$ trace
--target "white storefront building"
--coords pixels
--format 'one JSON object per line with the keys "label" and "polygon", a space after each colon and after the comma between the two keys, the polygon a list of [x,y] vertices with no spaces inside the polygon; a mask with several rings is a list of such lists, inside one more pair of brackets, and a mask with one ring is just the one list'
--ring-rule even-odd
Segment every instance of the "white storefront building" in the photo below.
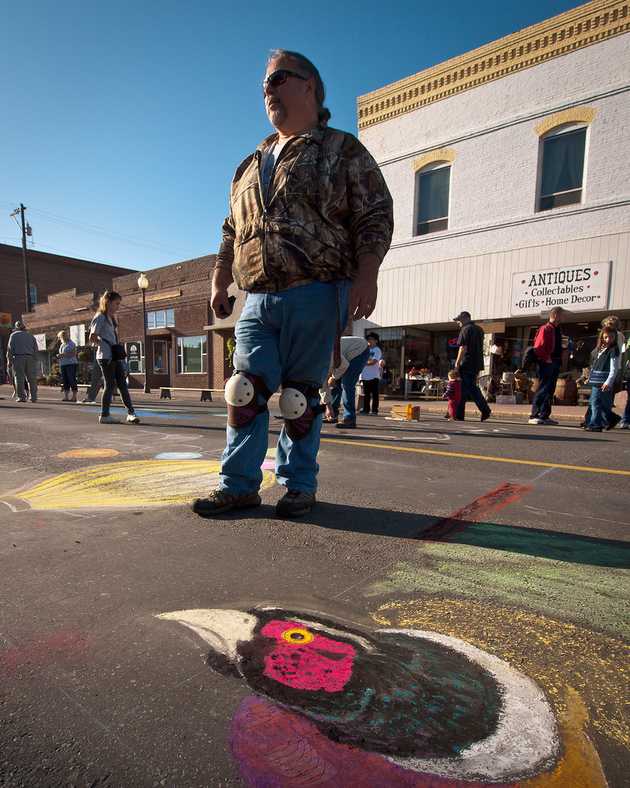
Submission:
{"label": "white storefront building", "polygon": [[359,137],[378,161],[394,199],[395,227],[392,246],[380,271],[378,304],[369,325],[378,326],[391,366],[400,370],[429,361],[443,373],[455,353],[453,316],[465,308],[504,351],[503,363],[515,367],[523,348],[552,305],[561,304],[570,310],[564,329],[568,346],[566,365],[576,368],[586,362],[601,318],[614,312],[630,326],[630,6],[621,0],[596,0],[358,98]]}

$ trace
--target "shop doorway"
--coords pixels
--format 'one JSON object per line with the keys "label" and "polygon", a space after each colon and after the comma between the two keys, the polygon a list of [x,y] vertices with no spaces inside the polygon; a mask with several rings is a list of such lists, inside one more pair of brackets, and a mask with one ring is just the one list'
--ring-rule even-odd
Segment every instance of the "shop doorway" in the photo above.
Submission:
{"label": "shop doorway", "polygon": [[164,339],[152,339],[152,373],[158,380],[155,385],[171,385],[170,372],[171,366],[170,362],[171,344],[170,340]]}

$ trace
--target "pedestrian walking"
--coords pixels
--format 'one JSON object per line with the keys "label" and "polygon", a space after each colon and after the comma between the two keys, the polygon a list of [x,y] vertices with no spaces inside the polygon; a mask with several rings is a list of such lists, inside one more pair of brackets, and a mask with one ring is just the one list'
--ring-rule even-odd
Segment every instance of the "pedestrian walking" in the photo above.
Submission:
{"label": "pedestrian walking", "polygon": [[362,413],[365,415],[378,415],[379,405],[379,391],[382,372],[382,352],[378,344],[380,339],[377,333],[372,332],[365,335],[369,346],[369,357],[361,373],[361,381],[363,389],[363,402]]}
{"label": "pedestrian walking", "polygon": [[630,336],[624,346],[624,350],[620,360],[622,383],[622,388],[626,393],[626,402],[624,412],[620,424],[620,428],[625,429],[630,429]]}
{"label": "pedestrian walking", "polygon": [[37,355],[38,349],[36,340],[26,329],[22,321],[18,320],[14,325],[14,329],[9,338],[8,342],[7,359],[11,365],[15,379],[15,386],[18,402],[26,402],[27,398],[24,381],[28,381],[28,386],[31,402],[36,402],[38,393],[37,372]]}
{"label": "pedestrian walking", "polygon": [[120,306],[122,298],[116,291],[106,291],[100,298],[99,307],[90,326],[90,341],[97,344],[97,352],[96,357],[102,372],[105,387],[101,403],[100,423],[118,423],[118,420],[110,415],[110,409],[114,386],[117,386],[124,404],[128,412],[126,422],[133,424],[139,424],[139,419],[135,413],[127,385],[124,347],[119,342],[117,330],[117,322],[115,316]]}
{"label": "pedestrian walking", "polygon": [[484,368],[483,345],[483,330],[472,321],[471,314],[467,311],[462,311],[453,319],[458,323],[460,330],[457,342],[458,352],[455,363],[455,369],[459,371],[461,382],[461,398],[456,413],[457,420],[465,420],[465,407],[468,400],[474,401],[481,414],[481,422],[487,420],[491,416],[491,411],[485,398],[478,385],[478,375]]}
{"label": "pedestrian walking", "polygon": [[459,371],[455,369],[448,372],[448,381],[443,399],[447,401],[447,409],[446,418],[452,420],[457,420],[462,397],[462,388],[461,377]]}
{"label": "pedestrian walking", "polygon": [[69,338],[66,330],[63,330],[58,333],[57,338],[60,343],[58,354],[59,365],[62,378],[63,401],[77,402],[77,394],[78,390],[77,379],[78,358],[76,344]]}
{"label": "pedestrian walking", "polygon": [[[81,401],[81,404],[95,404],[96,398],[100,390],[103,386],[103,377],[101,369],[97,360],[94,357],[89,363],[89,369],[90,381],[85,396]],[[115,396],[115,390],[114,388],[113,396]]]}
{"label": "pedestrian walking", "polygon": [[[341,351],[340,365],[332,369],[323,389],[324,400],[329,406],[327,422],[336,423],[338,428],[356,428],[356,386],[362,371],[369,357],[370,349],[367,339],[357,336],[343,336],[340,341]],[[341,405],[343,405],[343,420],[337,424]]]}
{"label": "pedestrian walking", "polygon": [[527,423],[533,425],[555,425],[559,423],[550,418],[555,390],[561,365],[562,347],[562,340],[561,323],[564,311],[561,307],[555,307],[550,311],[548,321],[537,330],[533,346],[538,364],[538,371],[539,387],[532,402],[532,409]]}
{"label": "pedestrian walking", "polygon": [[265,107],[274,131],[237,169],[231,187],[230,212],[223,226],[223,237],[212,278],[212,308],[217,316],[226,317],[232,310],[227,287],[234,281],[248,296],[235,330],[234,373],[224,389],[228,412],[227,444],[223,454],[219,488],[193,504],[193,510],[204,517],[260,504],[261,468],[268,446],[268,399],[280,384],[282,388],[279,405],[284,422],[276,453],[276,479],[287,490],[275,509],[280,517],[295,517],[310,511],[315,502],[322,409],[318,392],[328,371],[335,341],[350,318],[369,317],[376,303],[378,268],[390,244],[393,225],[392,201],[379,168],[362,144],[352,135],[328,127],[329,111],[324,106],[325,89],[317,68],[303,54],[275,49],[268,59],[263,88]]}
{"label": "pedestrian walking", "polygon": [[592,354],[589,378],[589,385],[591,385],[591,395],[589,403],[590,411],[590,417],[585,429],[589,431],[600,431],[609,426],[614,426],[620,419],[618,415],[613,412],[613,384],[619,368],[619,353],[616,330],[612,328],[603,328],[600,332],[597,345]]}

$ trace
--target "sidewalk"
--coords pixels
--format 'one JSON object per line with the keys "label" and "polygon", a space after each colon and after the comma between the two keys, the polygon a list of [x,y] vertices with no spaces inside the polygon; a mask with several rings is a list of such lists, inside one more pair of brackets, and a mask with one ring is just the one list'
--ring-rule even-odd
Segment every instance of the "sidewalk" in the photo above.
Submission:
{"label": "sidewalk", "polygon": [[[159,389],[146,394],[141,389],[132,389],[131,394],[134,404],[139,406],[146,405],[158,406],[166,408],[172,407],[203,408],[223,406],[223,399],[221,395],[213,395],[213,403],[201,402],[198,395],[175,392],[171,400],[160,399]],[[443,415],[446,411],[446,402],[439,400],[425,400],[421,399],[405,400],[387,397],[381,398],[380,411],[382,415],[389,415],[391,407],[409,404],[420,405],[420,414]],[[508,405],[491,403],[492,415],[491,419],[527,421],[530,411],[530,404]],[[580,423],[586,410],[583,406],[554,406],[552,416],[561,422],[573,425]],[[39,397],[43,400],[62,400],[60,391],[58,387],[39,386]],[[473,402],[467,404],[467,420],[478,421],[479,415]],[[13,389],[8,385],[1,385],[0,390],[0,398],[10,400]],[[617,396],[616,403],[617,411],[621,414],[625,405],[626,393],[622,392]],[[274,394],[270,404],[276,405],[279,394]],[[84,394],[84,390],[79,390],[79,400]]]}
{"label": "sidewalk", "polygon": [[[381,401],[381,412],[386,413],[391,406],[407,404],[420,405],[420,414],[426,413],[444,415],[446,411],[446,402],[438,400],[424,400],[420,399],[408,400],[396,400],[388,398]],[[515,419],[527,422],[531,411],[531,404],[512,405],[489,403],[492,413],[490,421],[496,418],[501,419]],[[582,421],[586,409],[582,406],[553,406],[552,417],[560,422],[577,423]],[[479,420],[479,413],[474,403],[468,402],[466,408],[466,414],[467,420]]]}

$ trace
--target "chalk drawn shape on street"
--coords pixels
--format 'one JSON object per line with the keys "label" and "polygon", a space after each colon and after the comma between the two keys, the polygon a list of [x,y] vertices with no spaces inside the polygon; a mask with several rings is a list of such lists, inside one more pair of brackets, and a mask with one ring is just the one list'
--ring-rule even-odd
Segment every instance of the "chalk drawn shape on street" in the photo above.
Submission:
{"label": "chalk drawn shape on street", "polygon": [[[176,621],[196,632],[209,647],[208,665],[221,673],[238,676],[277,710],[305,720],[333,745],[327,761],[327,769],[342,775],[358,751],[366,754],[366,774],[381,761],[382,778],[390,770],[386,785],[422,785],[436,775],[435,785],[460,785],[464,779],[505,785],[552,769],[561,752],[556,718],[542,690],[530,679],[499,658],[457,638],[431,631],[404,629],[365,631],[321,615],[260,606],[246,611],[211,609],[184,610],[161,614],[158,619]],[[249,770],[260,768],[243,743],[237,727],[232,732],[232,750],[249,784],[285,784],[276,781],[282,762],[269,765],[270,771],[253,777]],[[264,707],[248,711],[265,717]]]}
{"label": "chalk drawn shape on street", "polygon": [[[143,508],[187,504],[197,497],[206,495],[218,485],[220,464],[217,460],[141,460],[102,464],[57,475],[26,489],[14,491],[10,497],[11,508],[15,511],[22,509],[50,510]],[[267,471],[263,473],[263,488],[273,485],[276,477]],[[16,500],[22,504],[16,506]]]}
{"label": "chalk drawn shape on street", "polygon": [[196,452],[163,452],[155,455],[155,460],[193,460],[202,458],[202,453]]}
{"label": "chalk drawn shape on street", "polygon": [[56,455],[58,458],[65,459],[86,459],[109,458],[119,456],[120,452],[113,448],[75,448],[60,453]]}

